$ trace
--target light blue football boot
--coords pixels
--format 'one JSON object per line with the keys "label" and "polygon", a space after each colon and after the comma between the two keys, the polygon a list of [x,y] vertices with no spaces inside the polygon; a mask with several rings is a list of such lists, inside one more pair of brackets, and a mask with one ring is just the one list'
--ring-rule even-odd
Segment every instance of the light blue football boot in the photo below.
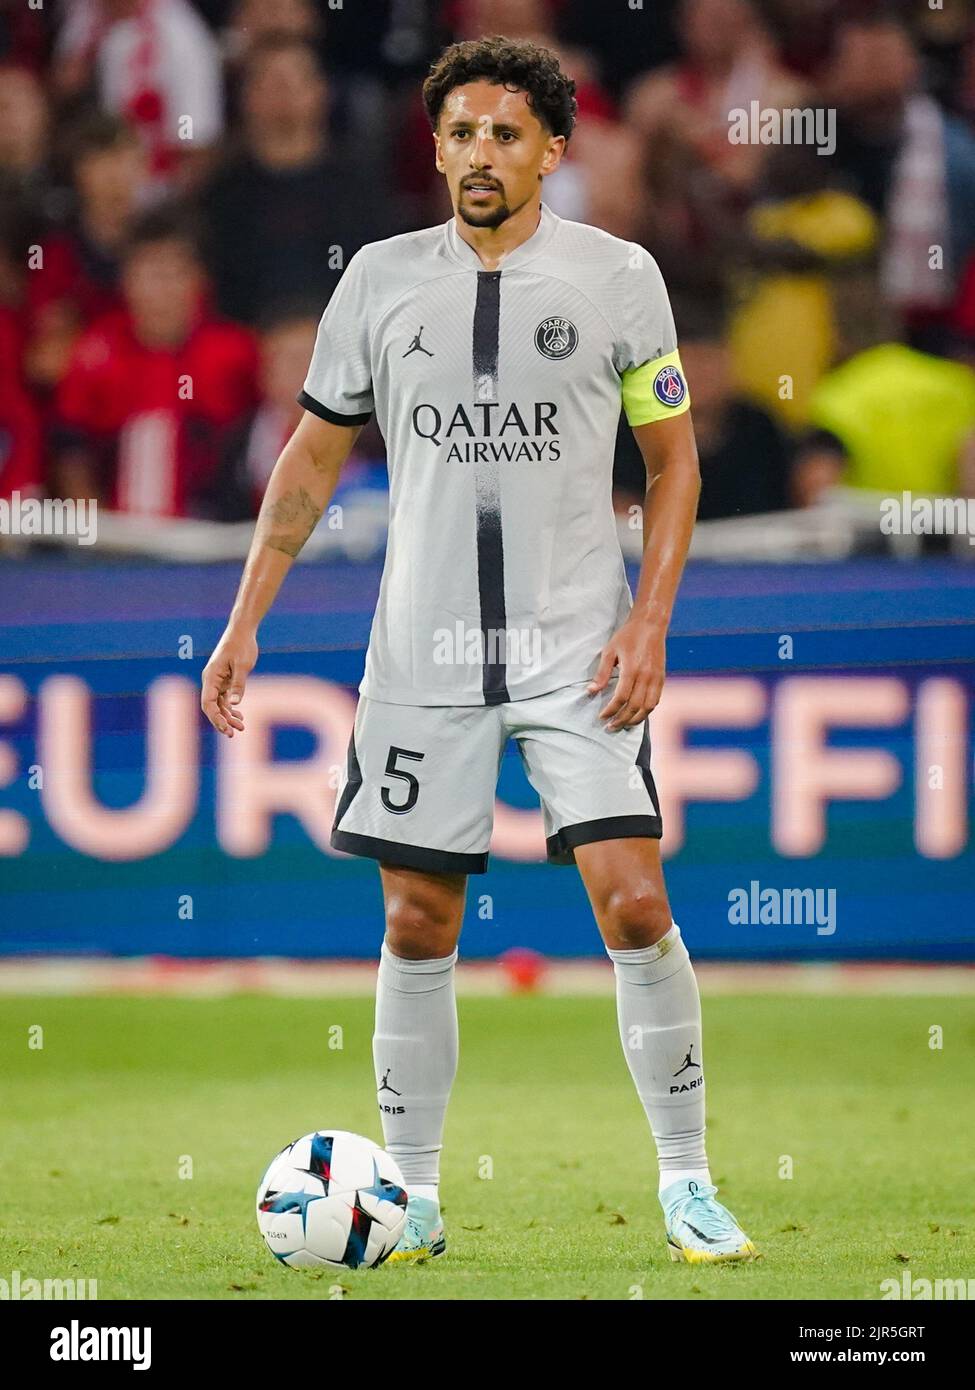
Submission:
{"label": "light blue football boot", "polygon": [[402,1236],[388,1258],[388,1262],[416,1262],[444,1254],[446,1246],[443,1223],[438,1202],[421,1196],[408,1197],[406,1225]]}
{"label": "light blue football boot", "polygon": [[716,1186],[681,1179],[660,1192],[660,1201],[664,1211],[670,1257],[674,1261],[701,1263],[752,1260],[759,1252],[728,1210],[714,1199],[717,1192]]}

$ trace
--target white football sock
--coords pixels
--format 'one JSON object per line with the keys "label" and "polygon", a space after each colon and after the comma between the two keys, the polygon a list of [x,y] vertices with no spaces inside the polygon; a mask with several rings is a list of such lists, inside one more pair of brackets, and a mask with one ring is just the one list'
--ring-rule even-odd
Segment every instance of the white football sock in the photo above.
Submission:
{"label": "white football sock", "polygon": [[669,931],[653,945],[633,950],[607,950],[616,973],[618,1019],[624,1054],[651,1127],[659,1161],[659,1191],[682,1178],[711,1183],[705,1149],[705,1088],[703,1076],[700,997],[690,958],[676,922]]}
{"label": "white football sock", "polygon": [[377,982],[375,1027],[373,1049],[378,1101],[386,1149],[401,1168],[408,1194],[436,1196],[445,1113],[458,1061],[458,1027],[454,986],[454,967],[458,954],[456,949],[448,957],[419,960],[404,959],[394,955],[383,940]]}

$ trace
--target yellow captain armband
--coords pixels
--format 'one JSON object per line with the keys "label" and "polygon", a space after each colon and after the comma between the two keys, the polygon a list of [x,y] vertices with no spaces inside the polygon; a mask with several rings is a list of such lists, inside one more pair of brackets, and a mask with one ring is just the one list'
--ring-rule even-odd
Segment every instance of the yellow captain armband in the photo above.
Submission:
{"label": "yellow captain armband", "polygon": [[690,398],[678,351],[674,351],[622,373],[622,402],[628,423],[633,427],[679,415],[690,407]]}

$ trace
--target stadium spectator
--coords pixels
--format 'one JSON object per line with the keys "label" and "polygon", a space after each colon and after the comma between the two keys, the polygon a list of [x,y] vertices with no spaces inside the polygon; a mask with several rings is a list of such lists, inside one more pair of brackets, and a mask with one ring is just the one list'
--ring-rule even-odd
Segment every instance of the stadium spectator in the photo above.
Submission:
{"label": "stadium spectator", "polygon": [[243,150],[219,169],[201,199],[201,209],[210,226],[210,260],[219,306],[225,315],[252,324],[273,304],[307,295],[325,302],[349,259],[361,245],[388,233],[379,205],[389,196],[374,171],[342,157],[330,144],[326,122],[328,88],[313,48],[300,39],[273,35],[252,47],[245,65],[242,94]]}
{"label": "stadium spectator", "polygon": [[961,57],[956,100],[958,111],[967,118],[970,123],[975,122],[975,27],[969,19]]}
{"label": "stadium spectator", "polygon": [[7,189],[21,195],[33,196],[47,172],[46,165],[48,150],[49,119],[48,106],[43,87],[35,74],[23,67],[3,64],[0,68],[0,171]]}
{"label": "stadium spectator", "polygon": [[974,15],[971,0],[961,4],[945,5],[941,3],[912,6],[909,17],[922,61],[926,88],[948,112],[963,117],[971,114],[965,99],[965,71]]}
{"label": "stadium spectator", "polygon": [[575,83],[579,119],[591,114],[605,119],[615,114],[615,103],[601,82],[597,60],[582,46],[574,47],[558,36],[555,24],[561,0],[452,0],[444,6],[446,20],[455,40],[477,40],[486,34],[499,33],[509,38],[525,40],[556,51],[561,65],[567,61],[572,69],[564,69]]}
{"label": "stadium spectator", "polygon": [[40,415],[22,380],[21,365],[23,348],[21,327],[17,314],[9,305],[0,304],[0,497],[9,498],[14,491],[39,494],[42,489],[42,444]]}
{"label": "stadium spectator", "polygon": [[791,506],[790,487],[791,446],[788,438],[769,413],[736,393],[726,326],[717,295],[707,302],[688,301],[677,307],[681,338],[681,356],[691,396],[702,481],[698,512],[699,520],[778,511]]}
{"label": "stadium spectator", "polygon": [[125,117],[139,132],[148,153],[152,177],[160,189],[191,186],[206,167],[206,153],[220,138],[223,127],[223,87],[219,48],[211,31],[188,0],[74,0],[57,41],[54,81],[62,97],[76,96],[94,87],[101,108]]}
{"label": "stadium spectator", "polygon": [[0,305],[9,308],[16,317],[22,335],[25,331],[26,318],[24,306],[27,266],[35,229],[27,206],[15,196],[10,196],[0,180]]}
{"label": "stadium spectator", "polygon": [[791,444],[785,433],[766,410],[742,396],[735,385],[728,343],[728,330],[719,292],[708,297],[679,300],[675,307],[680,336],[681,356],[691,396],[702,481],[697,518],[705,520],[783,510],[791,505],[790,488]]}
{"label": "stadium spectator", "polygon": [[755,5],[748,0],[684,0],[678,16],[683,55],[678,61],[635,81],[628,94],[625,111],[643,142],[650,190],[644,239],[678,264],[690,249],[700,254],[710,249],[711,207],[744,209],[758,185],[771,147],[757,142],[735,144],[729,139],[731,111],[749,110],[752,100],[763,110],[803,106],[806,87],[781,65]]}
{"label": "stadium spectator", "polygon": [[796,496],[801,505],[814,502],[825,488],[837,483],[885,493],[956,494],[970,487],[971,436],[975,430],[975,373],[969,364],[919,352],[904,343],[886,342],[856,354],[822,379],[813,395],[810,414],[814,429],[800,451],[796,469]]}
{"label": "stadium spectator", "polygon": [[275,461],[300,420],[303,410],[296,398],[304,383],[315,340],[320,315],[301,305],[270,312],[260,327],[260,399],[256,406],[228,436],[219,469],[196,508],[197,513],[219,521],[240,521],[256,517]]}
{"label": "stadium spectator", "polygon": [[874,0],[761,0],[762,15],[774,40],[780,60],[788,70],[812,81],[828,57],[831,50],[837,25],[843,15],[872,4]]}
{"label": "stadium spectator", "polygon": [[[791,507],[790,481],[792,442],[770,414],[738,393],[733,376],[725,311],[717,286],[711,293],[675,298],[674,310],[680,343],[681,358],[690,392],[702,481],[697,517],[704,520],[779,511]],[[643,502],[646,488],[646,468],[628,428],[620,428],[614,472],[615,507],[618,513]]]}
{"label": "stadium spectator", "polygon": [[616,23],[607,23],[605,9],[586,0],[563,0],[557,10],[555,20],[560,41],[587,49],[598,60],[601,79],[615,101],[621,100],[624,90],[638,77],[679,57],[675,18],[679,0],[654,0],[638,9],[634,6],[623,7]]}
{"label": "stadium spectator", "polygon": [[597,226],[626,240],[637,237],[643,224],[646,197],[642,148],[637,133],[620,119],[616,103],[600,81],[593,56],[584,50],[560,43],[553,32],[544,32],[539,41],[558,53],[561,69],[576,83],[577,119],[573,134],[559,167],[545,182],[544,199],[558,215]]}
{"label": "stadium spectator", "polygon": [[735,379],[742,390],[790,429],[802,428],[807,423],[810,395],[820,377],[833,363],[837,349],[837,302],[862,275],[869,275],[875,287],[875,260],[882,226],[864,201],[836,184],[828,164],[811,146],[776,146],[769,161],[765,194],[733,229],[737,253],[729,262],[728,284],[736,304],[729,329]]}
{"label": "stadium spectator", "polygon": [[950,328],[955,336],[959,335],[975,343],[975,252],[969,256],[961,276]]}
{"label": "stadium spectator", "polygon": [[27,278],[27,300],[30,323],[27,370],[32,381],[41,388],[52,388],[62,377],[78,334],[109,310],[120,307],[119,254],[134,220],[144,186],[145,162],[142,147],[133,129],[117,117],[96,111],[85,117],[68,139],[67,146],[75,204],[69,225],[41,238],[39,263],[32,267]]}
{"label": "stadium spectator", "polygon": [[25,337],[24,284],[31,231],[21,205],[14,200],[0,200],[0,497],[9,497],[12,492],[40,492],[42,483],[43,465],[41,422],[38,409],[27,388],[23,375]]}
{"label": "stadium spectator", "polygon": [[320,15],[312,0],[238,0],[233,8],[230,20],[222,36],[222,44],[226,58],[232,69],[241,67],[253,49],[263,43],[269,36],[288,35],[302,40],[314,46],[320,41],[322,28]]}
{"label": "stadium spectator", "polygon": [[45,71],[50,32],[53,21],[52,6],[37,6],[37,0],[32,5],[21,0],[0,0],[0,63],[24,67],[40,75]]}
{"label": "stadium spectator", "polygon": [[57,395],[57,485],[61,495],[95,497],[112,508],[131,513],[178,516],[192,513],[195,496],[211,483],[226,432],[256,400],[256,345],[246,329],[214,319],[206,310],[203,272],[194,243],[184,224],[166,209],[148,214],[134,231],[123,258],[124,309],[103,317],[80,339]]}
{"label": "stadium spectator", "polygon": [[286,36],[306,43],[314,49],[320,61],[324,61],[323,27],[319,10],[313,0],[236,0],[228,15],[227,22],[219,36],[224,59],[228,121],[235,134],[240,124],[241,86],[248,56],[268,39]]}
{"label": "stadium spectator", "polygon": [[884,296],[904,315],[915,346],[941,345],[938,337],[925,336],[930,324],[939,327],[949,314],[961,270],[975,246],[975,136],[960,119],[947,115],[920,86],[921,71],[915,44],[907,27],[895,19],[884,17],[867,21],[846,21],[840,25],[833,57],[820,78],[817,100],[837,109],[836,166],[848,175],[860,196],[885,220],[882,278]]}

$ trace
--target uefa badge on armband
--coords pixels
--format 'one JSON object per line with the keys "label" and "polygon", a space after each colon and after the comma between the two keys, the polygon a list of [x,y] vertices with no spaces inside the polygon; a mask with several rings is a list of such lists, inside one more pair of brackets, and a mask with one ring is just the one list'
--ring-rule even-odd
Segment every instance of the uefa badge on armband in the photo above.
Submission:
{"label": "uefa badge on armband", "polygon": [[686,393],[686,386],[680,370],[672,365],[667,365],[659,369],[654,379],[653,388],[654,395],[661,404],[672,408],[678,406],[684,401]]}

